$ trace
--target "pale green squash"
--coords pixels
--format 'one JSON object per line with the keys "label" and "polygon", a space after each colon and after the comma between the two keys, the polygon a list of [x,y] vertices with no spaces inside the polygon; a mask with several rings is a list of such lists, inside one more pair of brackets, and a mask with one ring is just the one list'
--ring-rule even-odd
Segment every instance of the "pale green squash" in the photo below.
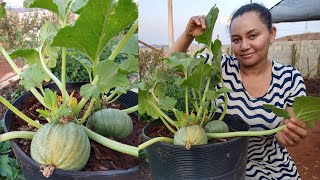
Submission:
{"label": "pale green squash", "polygon": [[198,125],[191,125],[193,126],[189,126],[181,128],[175,133],[174,138],[174,144],[179,145],[183,145],[188,149],[190,149],[192,145],[197,145],[206,144],[208,143],[208,139],[206,134],[203,128]]}
{"label": "pale green squash", "polygon": [[36,132],[32,140],[31,145],[31,157],[37,162],[42,165],[51,165],[57,168],[65,170],[81,170],[86,164],[89,158],[90,154],[90,144],[89,139],[86,133],[81,125],[71,122],[64,124],[56,122],[52,122],[46,124]]}
{"label": "pale green squash", "polygon": [[204,129],[206,133],[222,133],[229,132],[229,128],[227,124],[223,121],[218,120],[214,120],[209,122],[205,125]]}
{"label": "pale green squash", "polygon": [[103,109],[96,112],[89,118],[86,126],[90,129],[91,129],[95,132],[103,136],[110,138],[119,139],[123,139],[129,136],[132,132],[133,128],[133,124],[131,119],[129,115],[128,115],[124,112],[118,109],[114,109],[108,108],[110,109]]}

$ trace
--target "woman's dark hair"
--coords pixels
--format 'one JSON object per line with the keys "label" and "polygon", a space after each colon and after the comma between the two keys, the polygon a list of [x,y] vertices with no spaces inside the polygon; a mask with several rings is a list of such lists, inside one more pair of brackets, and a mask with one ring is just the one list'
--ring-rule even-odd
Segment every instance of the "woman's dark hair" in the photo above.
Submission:
{"label": "woman's dark hair", "polygon": [[267,26],[268,30],[271,30],[272,28],[272,17],[270,12],[267,8],[262,5],[255,3],[251,3],[253,4],[247,4],[240,7],[233,15],[231,19],[230,28],[232,23],[235,18],[244,14],[248,12],[256,12],[258,15],[262,23],[263,23]]}

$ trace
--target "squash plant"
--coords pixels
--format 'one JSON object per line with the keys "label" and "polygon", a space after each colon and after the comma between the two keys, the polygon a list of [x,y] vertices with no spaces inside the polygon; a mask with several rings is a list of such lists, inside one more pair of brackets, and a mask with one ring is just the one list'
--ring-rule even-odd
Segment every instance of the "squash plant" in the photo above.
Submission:
{"label": "squash plant", "polygon": [[[137,5],[131,0],[84,0],[67,0],[63,1],[53,0],[24,0],[24,6],[28,8],[43,8],[56,14],[60,21],[59,27],[49,22],[40,29],[41,46],[34,49],[19,49],[9,55],[0,45],[0,51],[21,79],[19,83],[32,92],[35,97],[45,108],[36,110],[49,122],[45,124],[40,124],[22,113],[0,95],[0,101],[28,124],[39,129],[35,132],[23,131],[13,131],[0,135],[0,142],[15,138],[23,138],[32,139],[31,148],[31,157],[37,162],[43,166],[44,175],[48,177],[55,168],[66,170],[80,170],[85,166],[90,154],[89,138],[111,149],[134,156],[138,156],[138,148],[121,143],[98,134],[82,125],[93,111],[99,111],[92,117],[109,118],[106,129],[113,129],[119,138],[123,138],[132,132],[132,123],[127,114],[137,110],[137,106],[122,110],[107,110],[103,109],[100,96],[107,103],[113,102],[122,94],[136,86],[138,82],[131,83],[127,76],[138,71],[138,49],[136,31],[138,26],[137,17]],[[82,99],[78,102],[73,93],[69,94],[66,89],[66,48],[73,48],[83,53],[88,58],[80,60],[89,73],[90,82],[81,87],[80,92]],[[109,41],[129,26],[131,26],[107,59],[101,59],[100,56]],[[54,76],[50,69],[55,67],[59,51],[62,57],[61,80]],[[23,57],[29,67],[21,73],[11,58]],[[61,92],[61,96],[54,91],[42,88],[42,82],[52,80]],[[66,22],[70,13],[78,14],[77,20],[69,24]],[[124,62],[118,62],[114,61],[120,53],[127,58]],[[125,132],[115,126],[124,126],[128,127]],[[86,110],[83,116],[79,114],[82,109]],[[83,108],[89,102],[87,109]]]}
{"label": "squash plant", "polygon": [[[140,150],[156,142],[161,141],[182,145],[189,149],[194,145],[207,144],[209,138],[221,138],[241,136],[260,136],[272,134],[282,130],[286,126],[284,125],[275,129],[263,131],[252,131],[230,132],[227,124],[222,121],[225,115],[227,107],[227,93],[232,91],[224,86],[221,70],[221,42],[217,39],[212,43],[212,33],[219,11],[217,7],[213,7],[206,17],[206,31],[194,39],[199,43],[205,45],[193,56],[178,52],[173,53],[170,57],[163,59],[166,67],[166,71],[154,71],[150,81],[145,83],[139,90],[138,96],[139,106],[139,113],[142,114],[146,113],[156,119],[160,119],[163,123],[174,135],[174,139],[163,137],[158,137],[150,140],[142,144],[138,147]],[[293,105],[296,118],[308,122],[310,125],[313,120],[320,119],[320,98],[310,97],[297,97]],[[182,89],[183,94],[171,94],[170,96],[166,93],[172,84],[168,84],[168,79],[173,80],[173,84]],[[270,108],[279,116],[288,118],[286,111],[277,109],[271,105],[265,105],[265,108]],[[209,54],[209,62],[205,64],[205,59],[196,58],[198,53],[205,51]],[[218,120],[211,121],[216,111],[220,106],[224,106],[222,114]],[[175,106],[180,97],[184,97],[184,101],[185,105],[184,109],[180,109]],[[215,101],[222,93],[224,97],[224,103],[216,104]],[[216,88],[217,83],[221,83],[222,87],[218,91]],[[214,61],[211,61],[212,57],[216,57]],[[173,114],[174,118],[168,114]]]}

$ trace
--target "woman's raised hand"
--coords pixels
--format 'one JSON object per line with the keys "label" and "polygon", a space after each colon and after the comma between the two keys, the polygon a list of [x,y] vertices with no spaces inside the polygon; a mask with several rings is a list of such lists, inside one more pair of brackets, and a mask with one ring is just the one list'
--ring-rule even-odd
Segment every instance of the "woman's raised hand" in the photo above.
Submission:
{"label": "woman's raised hand", "polygon": [[205,17],[204,15],[200,16],[194,16],[190,18],[185,30],[185,33],[187,36],[195,38],[197,36],[198,36],[204,32],[206,28]]}

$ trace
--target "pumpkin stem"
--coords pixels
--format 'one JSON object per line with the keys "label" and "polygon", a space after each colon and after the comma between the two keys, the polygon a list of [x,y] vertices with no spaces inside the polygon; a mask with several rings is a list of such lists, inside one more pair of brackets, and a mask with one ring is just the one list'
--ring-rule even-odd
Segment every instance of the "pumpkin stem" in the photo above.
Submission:
{"label": "pumpkin stem", "polygon": [[72,116],[65,117],[63,116],[61,117],[59,122],[63,124],[68,124],[66,123],[70,122],[74,120],[74,117]]}
{"label": "pumpkin stem", "polygon": [[42,172],[45,177],[48,178],[52,175],[54,170],[55,170],[55,166],[51,165],[46,165],[48,166],[42,165],[40,167],[40,172]]}
{"label": "pumpkin stem", "polygon": [[187,150],[190,150],[192,146],[192,143],[188,142],[186,142],[185,147]]}

